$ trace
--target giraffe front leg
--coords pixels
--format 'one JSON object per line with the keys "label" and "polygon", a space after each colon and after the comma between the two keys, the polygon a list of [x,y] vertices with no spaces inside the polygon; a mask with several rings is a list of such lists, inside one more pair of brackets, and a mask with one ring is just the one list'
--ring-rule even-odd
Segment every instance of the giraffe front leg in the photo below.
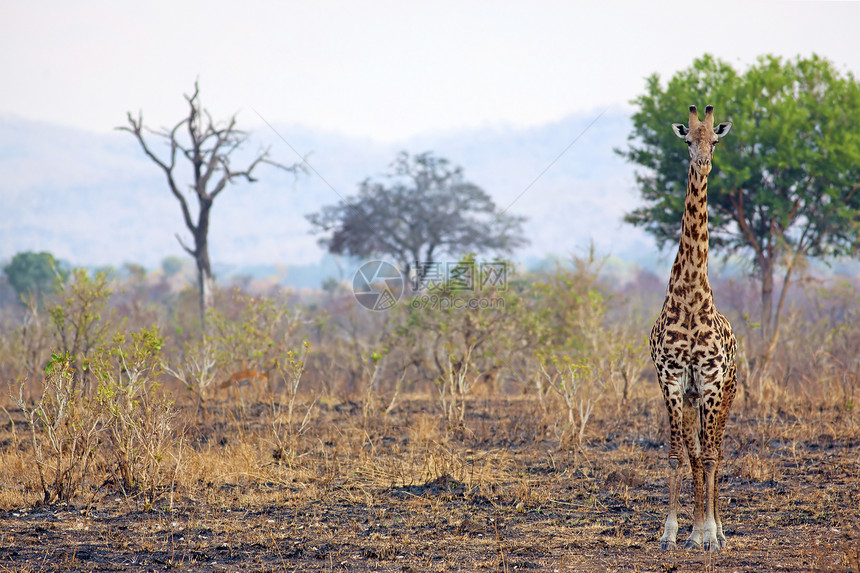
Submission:
{"label": "giraffe front leg", "polygon": [[726,539],[723,529],[719,511],[718,476],[723,454],[723,440],[729,412],[733,403],[737,386],[735,366],[733,364],[724,384],[724,392],[721,412],[717,422],[716,436],[717,454],[714,483],[714,493],[713,497],[714,513],[716,524],[718,546],[720,550],[724,549],[726,545]]}
{"label": "giraffe front leg", "polygon": [[716,444],[717,456],[714,468],[713,501],[713,510],[716,527],[717,548],[720,550],[724,549],[726,545],[726,538],[723,529],[719,509],[719,497],[718,474],[722,459],[722,447],[723,435],[725,428],[728,408],[724,407],[723,411],[724,413],[718,423],[716,436],[717,446]]}
{"label": "giraffe front leg", "polygon": [[718,530],[715,510],[716,506],[715,500],[716,494],[715,480],[717,463],[716,460],[708,460],[704,462],[705,484],[705,518],[703,547],[705,551],[716,552],[722,548],[718,535]]}
{"label": "giraffe front leg", "polygon": [[678,525],[677,517],[678,513],[679,497],[682,479],[682,466],[681,461],[683,444],[682,431],[682,416],[680,390],[669,386],[664,386],[664,394],[669,418],[670,434],[669,469],[669,509],[660,543],[661,550],[672,550],[676,548]]}
{"label": "giraffe front leg", "polygon": [[705,404],[712,407],[702,407],[700,415],[702,426],[703,456],[705,491],[705,517],[703,547],[705,551],[719,551],[725,543],[720,544],[717,521],[717,503],[716,472],[720,458],[721,436],[716,435],[722,430],[719,414],[721,410],[721,395],[720,391],[713,391],[712,396],[714,401],[705,400]]}
{"label": "giraffe front leg", "polygon": [[675,549],[678,529],[677,512],[681,482],[681,465],[679,459],[670,457],[669,462],[670,469],[669,480],[669,511],[664,526],[664,531],[660,541],[660,547],[663,551]]}
{"label": "giraffe front leg", "polygon": [[698,549],[702,547],[704,536],[705,508],[704,497],[704,477],[699,436],[699,422],[697,409],[693,406],[685,405],[683,409],[683,431],[684,441],[690,463],[693,479],[694,506],[692,530],[684,545],[685,549]]}

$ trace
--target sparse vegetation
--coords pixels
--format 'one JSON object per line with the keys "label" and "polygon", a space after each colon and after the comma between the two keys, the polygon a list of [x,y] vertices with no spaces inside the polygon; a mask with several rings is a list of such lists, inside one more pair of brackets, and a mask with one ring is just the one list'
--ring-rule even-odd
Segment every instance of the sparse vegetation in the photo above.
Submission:
{"label": "sparse vegetation", "polygon": [[[664,515],[665,416],[644,349],[648,318],[640,309],[658,305],[664,286],[644,275],[611,283],[593,254],[544,272],[511,274],[504,289],[496,285],[469,294],[504,299],[502,308],[435,309],[402,303],[387,314],[357,312],[350,290],[338,287],[299,299],[290,292],[221,291],[206,334],[201,336],[192,285],[183,293],[165,289],[160,276],[106,277],[77,270],[40,305],[3,307],[0,370],[8,390],[0,432],[0,519],[6,532],[0,545],[0,565],[18,570],[98,569],[106,563],[124,563],[127,570],[238,567],[249,570],[409,569],[663,570],[716,567],[734,570],[856,570],[860,426],[856,405],[860,388],[860,328],[855,317],[860,285],[848,278],[799,282],[788,299],[781,339],[769,377],[745,383],[727,432],[722,503],[730,550],[714,558],[695,553],[653,554]],[[753,291],[742,282],[714,279],[744,345],[757,331],[743,316]],[[435,296],[465,296],[468,292],[442,289]],[[32,544],[39,535],[51,550]],[[74,380],[85,368],[86,384]]]}
{"label": "sparse vegetation", "polygon": [[[665,412],[646,353],[646,336],[663,296],[666,281],[648,275],[610,276],[593,250],[543,271],[525,272],[502,260],[479,262],[468,250],[503,254],[524,243],[520,217],[498,210],[487,194],[434,154],[399,155],[385,180],[361,182],[357,197],[308,216],[331,253],[395,257],[411,284],[397,305],[385,312],[364,311],[348,287],[332,279],[319,291],[301,293],[244,279],[237,288],[215,288],[208,251],[209,213],[214,200],[231,181],[252,181],[256,166],[264,162],[297,174],[301,165],[280,166],[261,150],[239,171],[228,160],[247,140],[232,119],[218,126],[200,106],[196,83],[185,119],[153,135],[169,144],[163,159],[149,146],[143,121],[130,115],[126,128],[164,173],[194,241],[197,289],[183,276],[181,260],[167,259],[156,275],[133,263],[96,272],[58,269],[49,253],[24,254],[6,265],[0,311],[0,379],[6,385],[0,439],[0,568],[11,570],[401,570],[711,570],[860,571],[860,481],[858,400],[860,396],[860,280],[816,273],[810,261],[857,250],[857,143],[845,113],[857,115],[858,83],[819,59],[788,61],[765,57],[742,77],[718,61],[714,79],[702,82],[716,62],[705,56],[663,88],[654,76],[633,120],[641,139],[620,153],[650,171],[637,177],[647,204],[627,217],[666,243],[678,233],[678,147],[662,152],[679,100],[705,101],[710,83],[745,137],[731,140],[714,181],[713,246],[749,259],[757,280],[711,277],[718,304],[729,316],[739,340],[740,394],[726,434],[721,506],[730,550],[717,555],[654,552],[662,525],[667,467]],[[190,194],[174,181],[177,150],[195,167]],[[773,281],[780,271],[785,279],[775,302]],[[790,170],[784,153],[805,157]],[[199,216],[192,218],[188,198],[197,198]],[[699,85],[693,94],[678,89],[680,82]],[[461,257],[441,266],[440,255]]]}

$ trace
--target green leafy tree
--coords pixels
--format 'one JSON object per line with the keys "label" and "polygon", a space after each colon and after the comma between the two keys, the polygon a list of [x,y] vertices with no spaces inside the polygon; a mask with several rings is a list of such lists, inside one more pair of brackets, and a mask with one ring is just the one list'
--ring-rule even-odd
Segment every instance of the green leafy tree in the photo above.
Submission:
{"label": "green leafy tree", "polygon": [[[703,102],[715,105],[718,118],[734,122],[732,136],[723,141],[709,181],[710,242],[713,250],[747,257],[761,286],[761,320],[765,362],[769,361],[778,340],[779,320],[791,280],[807,257],[830,257],[857,251],[860,221],[860,85],[850,73],[840,73],[829,60],[814,56],[789,60],[765,55],[743,73],[707,54],[663,84],[656,74],[647,79],[645,92],[633,101],[636,107],[628,147],[616,152],[644,169],[637,174],[637,182],[645,204],[626,215],[626,221],[645,228],[661,246],[678,243],[686,188],[688,150],[678,142],[670,126],[681,118],[690,104]],[[775,282],[782,282],[776,294]]]}
{"label": "green leafy tree", "polygon": [[[436,157],[429,152],[412,156],[403,151],[395,161],[385,181],[366,180],[360,184],[359,194],[338,205],[324,207],[321,211],[307,216],[317,232],[327,233],[319,242],[334,254],[345,254],[362,258],[387,255],[394,257],[408,274],[415,261],[431,265],[443,254],[458,258],[465,253],[506,253],[526,243],[521,227],[525,218],[501,212],[487,193],[476,185],[465,180],[461,167],[452,167],[446,159]],[[420,279],[426,266],[421,264],[416,270]]]}
{"label": "green leafy tree", "polygon": [[177,275],[183,270],[183,260],[175,256],[168,256],[162,260],[161,267],[166,277],[172,277]]}
{"label": "green leafy tree", "polygon": [[57,262],[49,252],[23,252],[15,255],[9,263],[3,267],[3,271],[6,275],[10,284],[23,302],[24,297],[31,296],[35,297],[37,301],[41,301],[45,295],[51,292],[58,278],[63,279],[67,273],[59,269]]}

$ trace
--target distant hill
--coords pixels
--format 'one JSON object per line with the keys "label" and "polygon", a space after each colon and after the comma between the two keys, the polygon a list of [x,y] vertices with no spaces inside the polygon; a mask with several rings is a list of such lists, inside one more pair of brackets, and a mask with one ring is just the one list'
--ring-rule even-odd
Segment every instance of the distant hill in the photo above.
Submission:
{"label": "distant hill", "polygon": [[[260,169],[258,184],[239,184],[222,195],[213,208],[210,242],[213,265],[235,274],[256,274],[267,268],[286,268],[285,282],[303,286],[318,284],[336,268],[316,243],[304,215],[353,194],[360,180],[383,173],[398,151],[432,151],[464,167],[466,178],[490,192],[499,206],[529,218],[525,228],[532,245],[514,255],[521,262],[583,251],[592,239],[600,251],[646,267],[664,263],[645,234],[621,222],[623,214],[638,204],[631,167],[612,151],[624,145],[632,125],[626,112],[610,109],[586,133],[581,133],[598,113],[572,116],[544,126],[525,129],[505,127],[426,135],[397,143],[381,143],[298,126],[275,126],[278,135],[267,127],[253,127],[248,152],[270,144],[274,159],[286,163],[299,160],[280,137],[304,155],[324,180],[312,173],[298,178],[273,169]],[[124,133],[96,134],[51,124],[34,122],[0,114],[0,260],[4,261],[23,250],[45,250],[76,265],[118,265],[129,260],[153,269],[168,255],[184,256],[174,235],[187,237],[177,204],[168,191],[161,171],[145,157],[131,136]],[[557,157],[580,135],[567,152]]]}

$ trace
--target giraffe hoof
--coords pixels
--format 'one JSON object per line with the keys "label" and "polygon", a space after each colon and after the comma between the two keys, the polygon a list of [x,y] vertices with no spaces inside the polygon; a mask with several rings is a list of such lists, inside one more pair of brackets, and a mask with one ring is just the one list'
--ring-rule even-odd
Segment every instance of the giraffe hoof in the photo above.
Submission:
{"label": "giraffe hoof", "polygon": [[702,544],[696,541],[689,539],[685,542],[684,547],[686,549],[700,549],[702,548]]}
{"label": "giraffe hoof", "polygon": [[676,542],[672,541],[661,541],[660,545],[660,549],[663,551],[672,551],[676,549]]}
{"label": "giraffe hoof", "polygon": [[721,540],[719,535],[715,532],[709,531],[706,530],[703,541],[703,550],[706,552],[719,552],[724,545],[724,541]]}

